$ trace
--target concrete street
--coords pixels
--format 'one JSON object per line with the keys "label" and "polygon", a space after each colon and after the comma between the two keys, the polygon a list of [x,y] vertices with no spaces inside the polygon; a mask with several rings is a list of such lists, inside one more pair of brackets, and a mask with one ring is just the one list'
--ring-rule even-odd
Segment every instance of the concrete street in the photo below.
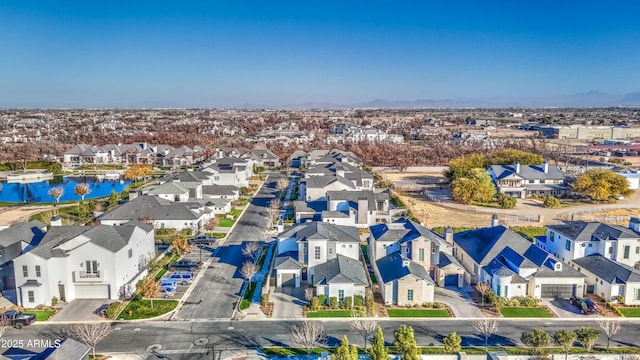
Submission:
{"label": "concrete street", "polygon": [[239,270],[244,260],[242,251],[245,241],[263,241],[266,228],[268,224],[268,220],[266,216],[266,208],[276,192],[275,187],[275,181],[280,177],[276,174],[269,177],[267,181],[251,201],[238,221],[234,229],[227,237],[224,243],[213,252],[213,260],[191,292],[185,303],[176,314],[175,319],[230,319],[233,315],[235,306],[239,298],[243,280]]}

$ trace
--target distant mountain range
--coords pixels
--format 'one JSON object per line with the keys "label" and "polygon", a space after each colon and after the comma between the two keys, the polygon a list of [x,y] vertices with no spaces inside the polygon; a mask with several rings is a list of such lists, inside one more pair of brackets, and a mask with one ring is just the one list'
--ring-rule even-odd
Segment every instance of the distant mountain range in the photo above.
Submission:
{"label": "distant mountain range", "polygon": [[343,108],[453,108],[486,107],[494,108],[517,107],[535,108],[548,107],[640,107],[640,92],[632,92],[625,95],[615,95],[594,90],[581,93],[557,97],[521,98],[514,98],[462,99],[437,99],[399,100],[393,101],[382,99],[376,99],[368,102],[358,103],[309,102],[298,104],[289,104],[281,106],[253,106],[245,103],[242,107],[249,108],[311,108],[320,109]]}

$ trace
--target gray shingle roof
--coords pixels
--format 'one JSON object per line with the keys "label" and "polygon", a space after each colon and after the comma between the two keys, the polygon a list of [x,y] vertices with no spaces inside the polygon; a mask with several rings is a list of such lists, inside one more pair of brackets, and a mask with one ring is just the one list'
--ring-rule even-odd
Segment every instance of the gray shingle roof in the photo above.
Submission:
{"label": "gray shingle roof", "polygon": [[231,185],[217,185],[203,185],[202,190],[203,194],[212,195],[225,195],[232,196],[238,193],[239,191],[238,187]]}
{"label": "gray shingle roof", "polygon": [[276,258],[276,259],[274,267],[275,269],[286,270],[296,270],[304,268],[305,265],[299,261],[289,256],[280,256]]}
{"label": "gray shingle roof", "polygon": [[572,260],[575,264],[594,274],[596,276],[610,283],[640,283],[640,271],[628,266],[606,258],[599,254],[595,254],[588,256]]}
{"label": "gray shingle roof", "polygon": [[187,189],[181,185],[183,183],[169,182],[156,187],[148,192],[148,194],[153,195],[165,195],[163,194],[172,195],[180,195],[186,193],[188,193],[188,189]]}
{"label": "gray shingle roof", "polygon": [[360,198],[366,198],[368,202],[368,207],[370,211],[376,209],[376,203],[379,199],[381,201],[389,199],[389,194],[386,192],[375,192],[372,190],[364,190],[352,191],[342,190],[340,191],[327,191],[326,195],[329,200],[346,201],[351,202],[356,207],[357,203]]}
{"label": "gray shingle roof", "polygon": [[306,180],[306,188],[323,188],[332,183],[337,182],[342,184],[346,187],[350,189],[355,189],[355,185],[349,180],[341,176],[335,176],[313,176],[307,179]]}
{"label": "gray shingle roof", "polygon": [[7,228],[0,231],[0,246],[7,247],[19,242],[24,242],[28,244],[37,243],[42,239],[45,233],[42,229],[46,229],[46,225],[39,221],[35,220],[33,221],[17,223]]}
{"label": "gray shingle roof", "polygon": [[463,267],[453,255],[446,253],[441,251],[439,254],[439,261],[438,266],[439,268],[443,268],[451,264],[452,264],[460,268],[464,268]]}
{"label": "gray shingle roof", "polygon": [[300,227],[300,229],[296,231],[296,237],[298,241],[305,241],[311,239],[325,239],[329,241],[352,242],[360,242],[358,231],[355,227],[338,225],[334,225],[329,223],[319,222],[311,222]]}
{"label": "gray shingle roof", "polygon": [[368,285],[368,277],[361,262],[358,260],[354,259],[338,254],[337,257],[326,262],[313,267],[313,285],[319,285],[335,283],[351,283],[357,285]]}
{"label": "gray shingle roof", "polygon": [[[382,279],[383,283],[388,283],[405,277],[411,274],[433,285],[433,281],[424,267],[418,263],[414,262],[398,252],[394,252],[377,260],[376,263],[379,272]],[[408,266],[403,266],[404,262],[408,262]]]}
{"label": "gray shingle roof", "polygon": [[197,220],[202,216],[195,213],[190,208],[198,204],[175,202],[159,198],[159,197],[143,195],[138,197],[133,200],[119,206],[113,210],[104,214],[100,220],[136,220],[142,218],[148,217],[155,220]]}
{"label": "gray shingle roof", "polygon": [[561,225],[548,225],[547,228],[553,231],[561,234],[575,241],[591,241],[593,236],[599,239],[640,239],[640,235],[628,228],[616,225],[610,225],[597,222],[571,221]]}
{"label": "gray shingle roof", "polygon": [[420,224],[405,218],[400,218],[389,224],[379,224],[370,226],[370,231],[373,239],[377,241],[393,241],[403,243],[410,241],[421,236],[429,240],[441,243],[445,240],[429,229]]}
{"label": "gray shingle roof", "polygon": [[560,169],[557,166],[548,164],[548,171],[546,174],[543,170],[542,165],[520,165],[520,171],[516,174],[515,169],[515,165],[495,165],[489,166],[494,173],[497,179],[501,179],[514,174],[523,178],[529,180],[564,180],[564,175]]}

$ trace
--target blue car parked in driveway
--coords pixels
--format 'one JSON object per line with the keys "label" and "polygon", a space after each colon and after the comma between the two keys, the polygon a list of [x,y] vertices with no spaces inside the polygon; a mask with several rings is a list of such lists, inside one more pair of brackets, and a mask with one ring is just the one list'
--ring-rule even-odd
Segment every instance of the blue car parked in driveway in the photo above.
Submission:
{"label": "blue car parked in driveway", "polygon": [[167,288],[175,290],[177,289],[177,282],[174,280],[165,278],[160,280],[160,287],[163,288]]}

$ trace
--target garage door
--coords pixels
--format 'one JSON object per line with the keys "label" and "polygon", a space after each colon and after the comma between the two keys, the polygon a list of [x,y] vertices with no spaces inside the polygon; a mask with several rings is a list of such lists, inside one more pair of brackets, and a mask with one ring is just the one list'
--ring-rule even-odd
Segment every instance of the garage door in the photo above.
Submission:
{"label": "garage door", "polygon": [[282,274],[282,286],[285,287],[294,287],[295,285],[295,274],[290,274],[284,273],[286,274]]}
{"label": "garage door", "polygon": [[76,299],[106,299],[110,298],[109,289],[109,285],[84,285],[86,286],[79,285],[75,285]]}
{"label": "garage door", "polygon": [[569,298],[575,294],[575,290],[574,285],[570,284],[542,284],[541,287],[541,298]]}
{"label": "garage door", "polygon": [[450,275],[446,275],[444,281],[444,285],[447,286],[453,286],[457,287],[458,285],[458,276],[457,274],[454,274]]}

